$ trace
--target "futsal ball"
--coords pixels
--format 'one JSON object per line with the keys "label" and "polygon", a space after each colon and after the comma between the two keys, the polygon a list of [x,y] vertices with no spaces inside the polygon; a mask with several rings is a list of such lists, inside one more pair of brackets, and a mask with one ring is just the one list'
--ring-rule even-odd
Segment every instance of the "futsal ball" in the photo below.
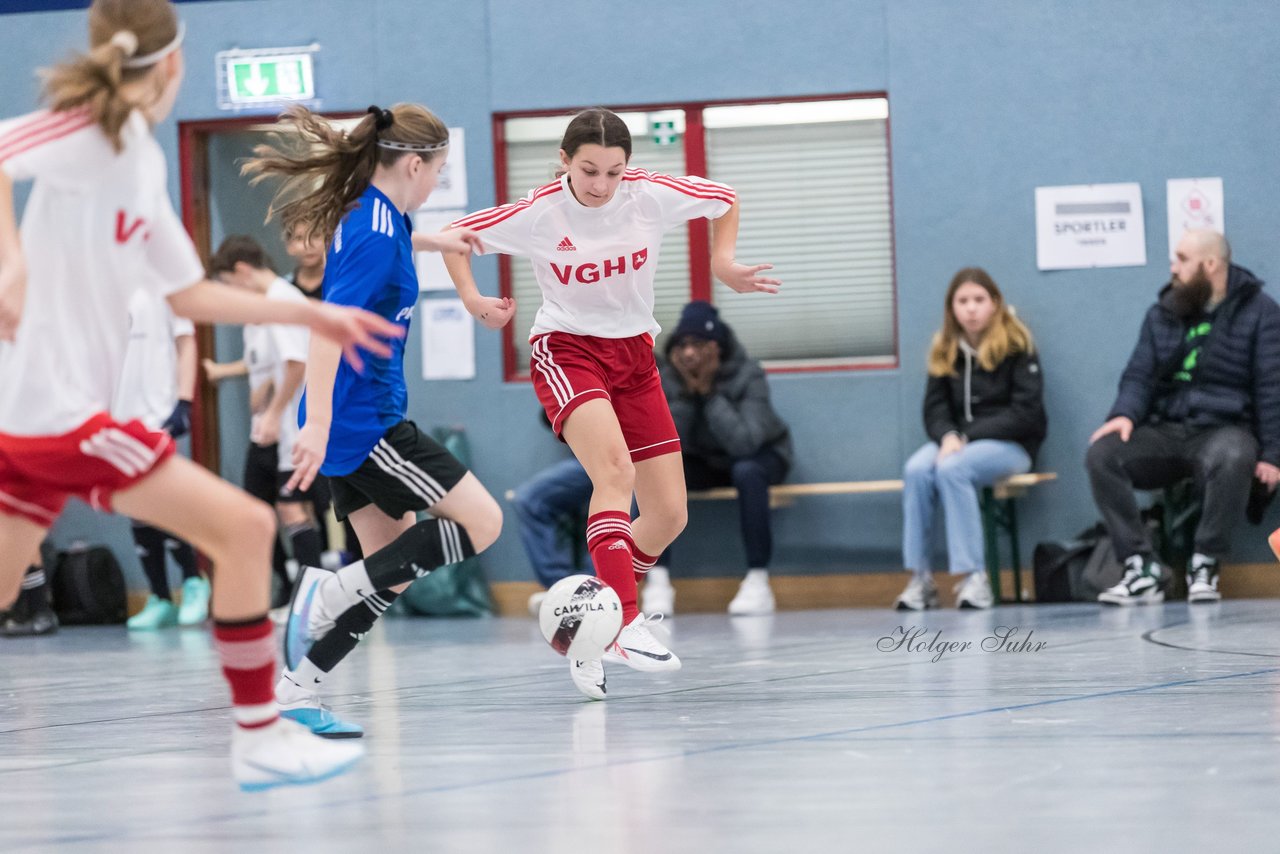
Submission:
{"label": "futsal ball", "polygon": [[615,641],[622,627],[622,610],[619,597],[613,589],[596,577],[584,575],[572,575],[557,582],[549,589],[540,607],[539,620],[541,631],[547,642],[560,654],[576,660],[600,659],[607,647]]}

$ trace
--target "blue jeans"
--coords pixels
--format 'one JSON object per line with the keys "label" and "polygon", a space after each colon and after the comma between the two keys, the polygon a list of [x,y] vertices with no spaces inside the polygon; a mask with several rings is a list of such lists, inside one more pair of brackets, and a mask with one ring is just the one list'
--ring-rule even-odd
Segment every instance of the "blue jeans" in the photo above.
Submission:
{"label": "blue jeans", "polygon": [[594,573],[589,556],[584,556],[585,564],[582,569],[575,568],[574,540],[568,535],[565,522],[570,521],[585,523],[586,509],[593,491],[592,483],[581,465],[575,458],[570,457],[541,471],[516,489],[513,503],[519,523],[520,537],[530,563],[539,582],[548,587],[564,577],[581,572]]}
{"label": "blue jeans", "polygon": [[920,448],[907,462],[904,471],[903,507],[904,511],[903,555],[905,569],[919,573],[930,572],[929,537],[939,500],[943,507],[950,572],[954,574],[970,573],[984,569],[984,543],[978,489],[1015,474],[1030,471],[1031,461],[1025,449],[1014,441],[974,440],[939,464],[935,462],[940,445],[930,442]]}

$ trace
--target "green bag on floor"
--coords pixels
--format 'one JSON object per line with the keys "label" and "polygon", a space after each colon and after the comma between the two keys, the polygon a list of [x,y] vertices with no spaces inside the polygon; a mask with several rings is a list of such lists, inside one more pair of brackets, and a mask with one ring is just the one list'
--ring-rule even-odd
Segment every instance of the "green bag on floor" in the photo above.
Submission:
{"label": "green bag on floor", "polygon": [[[492,599],[478,557],[472,556],[458,563],[441,566],[426,576],[413,582],[398,599],[407,614],[426,616],[483,616],[492,614],[494,609]],[[437,428],[431,432],[433,437],[465,465],[470,466],[469,446],[461,428]]]}

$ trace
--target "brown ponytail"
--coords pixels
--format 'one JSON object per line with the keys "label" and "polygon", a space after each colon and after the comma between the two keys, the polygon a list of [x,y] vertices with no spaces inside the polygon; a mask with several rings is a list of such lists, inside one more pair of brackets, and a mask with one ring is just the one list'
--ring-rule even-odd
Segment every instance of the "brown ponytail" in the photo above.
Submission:
{"label": "brown ponytail", "polygon": [[[42,72],[44,97],[54,112],[61,112],[79,108],[86,108],[117,151],[121,148],[120,132],[132,111],[146,104],[125,97],[121,90],[124,85],[145,78],[154,71],[154,64],[138,68],[125,68],[126,60],[160,51],[175,40],[178,34],[178,19],[169,0],[94,0],[89,12],[90,50]],[[153,98],[159,96],[165,82],[157,78]]]}
{"label": "brown ponytail", "polygon": [[[429,161],[448,143],[448,127],[426,108],[415,104],[397,104],[387,111],[374,107],[355,127],[345,132],[307,109],[296,105],[282,114],[280,121],[296,133],[273,133],[270,143],[254,147],[255,157],[246,162],[241,173],[252,176],[252,185],[271,177],[284,177],[267,213],[267,222],[277,215],[297,233],[308,239],[320,239],[327,245],[341,220],[371,183],[377,165],[390,166],[408,154]],[[384,146],[388,144],[428,148],[439,146],[438,151],[422,152]]]}

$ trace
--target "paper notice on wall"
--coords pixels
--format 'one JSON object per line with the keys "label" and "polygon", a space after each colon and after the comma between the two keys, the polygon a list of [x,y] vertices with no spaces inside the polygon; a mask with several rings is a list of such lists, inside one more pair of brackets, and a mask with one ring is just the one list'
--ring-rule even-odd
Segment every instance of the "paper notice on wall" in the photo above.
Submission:
{"label": "paper notice on wall", "polygon": [[418,310],[422,332],[423,380],[470,379],[475,378],[475,350],[474,321],[459,299],[427,299],[420,302]]}
{"label": "paper notice on wall", "polygon": [[1116,184],[1038,187],[1035,192],[1038,268],[1044,270],[1146,265],[1145,228],[1140,184],[1134,183]]}
{"label": "paper notice on wall", "polygon": [[468,205],[465,147],[465,134],[463,128],[450,128],[447,159],[438,176],[436,186],[426,201],[419,210],[465,209]]}
{"label": "paper notice on wall", "polygon": [[1222,177],[1214,178],[1173,179],[1167,180],[1167,204],[1169,236],[1169,258],[1173,260],[1177,243],[1186,230],[1209,230],[1225,234],[1224,215],[1224,194]]}
{"label": "paper notice on wall", "polygon": [[[415,252],[415,265],[420,291],[453,291],[454,287],[443,261],[443,254],[436,252]],[[465,215],[465,210],[419,211],[413,215],[414,232],[421,234],[438,232],[451,222]]]}

